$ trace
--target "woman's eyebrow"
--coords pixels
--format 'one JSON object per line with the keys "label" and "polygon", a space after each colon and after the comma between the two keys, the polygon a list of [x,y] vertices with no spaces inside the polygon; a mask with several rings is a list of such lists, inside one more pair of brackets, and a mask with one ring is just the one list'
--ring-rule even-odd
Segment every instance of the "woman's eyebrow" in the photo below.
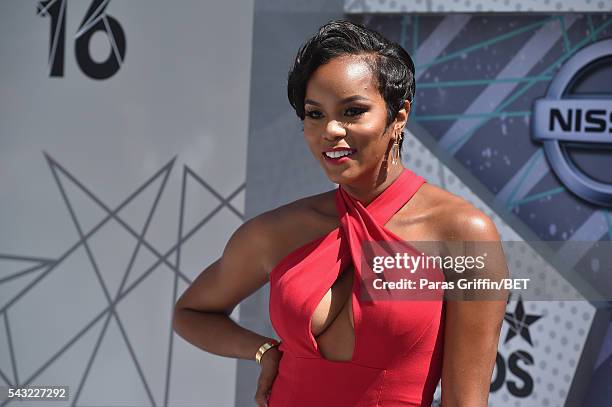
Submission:
{"label": "woman's eyebrow", "polygon": [[[361,95],[354,95],[345,98],[339,101],[342,104],[344,104],[359,100],[363,100],[367,101],[371,100],[366,97]],[[304,103],[307,104],[311,104],[317,106],[321,106],[321,104],[311,99],[305,99]]]}

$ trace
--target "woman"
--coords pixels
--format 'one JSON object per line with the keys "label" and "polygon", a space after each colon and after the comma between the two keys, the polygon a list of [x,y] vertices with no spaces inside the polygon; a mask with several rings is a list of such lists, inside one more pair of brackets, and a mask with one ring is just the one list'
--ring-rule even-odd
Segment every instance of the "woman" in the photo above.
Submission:
{"label": "woman", "polygon": [[[258,360],[261,368],[255,400],[257,405],[274,407],[325,406],[430,406],[438,380],[442,378],[442,406],[486,406],[506,301],[382,301],[369,304],[358,296],[362,268],[356,260],[361,253],[361,240],[446,241],[500,241],[493,222],[468,202],[431,184],[402,166],[400,156],[403,132],[414,95],[414,67],[409,55],[398,45],[360,25],[340,20],[326,24],[300,48],[288,78],[288,99],[304,125],[304,140],[330,180],[340,188],[308,197],[269,211],[244,223],[231,237],[220,259],[204,270],[176,303],[173,329],[192,344],[217,355]],[[270,282],[270,317],[282,343],[238,326],[228,315],[243,300],[266,283]],[[497,270],[480,270],[481,275],[500,276]]]}

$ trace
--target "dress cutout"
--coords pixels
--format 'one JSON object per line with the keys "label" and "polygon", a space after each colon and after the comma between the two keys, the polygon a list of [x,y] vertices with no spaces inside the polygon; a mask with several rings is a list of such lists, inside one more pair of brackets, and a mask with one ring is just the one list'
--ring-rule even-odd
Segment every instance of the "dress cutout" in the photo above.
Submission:
{"label": "dress cutout", "polygon": [[[362,242],[375,241],[403,241],[400,237],[383,227],[398,210],[402,208],[426,180],[405,168],[398,178],[365,207],[339,185],[335,197],[340,226],[287,254],[270,272],[270,294],[269,309],[272,325],[282,342],[279,348],[283,353],[269,399],[269,407],[383,407],[430,406],[441,374],[443,350],[444,304],[442,294],[434,300],[401,301],[365,300],[360,297]],[[316,308],[343,270],[351,265],[354,273],[351,296],[354,331],[354,347],[351,359],[347,361],[334,361],[323,358],[311,330],[311,319]],[[441,270],[437,278],[444,279]]]}

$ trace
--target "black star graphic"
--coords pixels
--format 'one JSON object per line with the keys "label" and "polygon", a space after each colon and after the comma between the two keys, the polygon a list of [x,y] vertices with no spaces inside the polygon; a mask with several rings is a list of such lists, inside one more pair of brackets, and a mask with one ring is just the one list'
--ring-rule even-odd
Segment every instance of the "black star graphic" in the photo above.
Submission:
{"label": "black star graphic", "polygon": [[504,319],[510,325],[504,343],[505,344],[515,336],[519,334],[531,345],[533,346],[528,327],[543,316],[539,315],[530,315],[525,313],[521,297],[519,297],[514,313],[510,313],[506,312]]}

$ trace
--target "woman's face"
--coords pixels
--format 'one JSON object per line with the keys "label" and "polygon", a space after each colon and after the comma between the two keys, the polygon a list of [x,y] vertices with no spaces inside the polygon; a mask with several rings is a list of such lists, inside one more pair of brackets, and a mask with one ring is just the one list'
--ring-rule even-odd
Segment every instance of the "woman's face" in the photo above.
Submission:
{"label": "woman's face", "polygon": [[[389,157],[395,133],[405,124],[396,118],[387,128],[386,124],[387,114],[385,101],[378,90],[376,79],[362,56],[341,56],[333,59],[316,69],[311,76],[306,88],[305,101],[304,135],[310,149],[325,171],[331,181],[338,184],[349,184],[365,175],[377,175],[384,160]],[[348,152],[349,156],[337,157]],[[338,151],[330,153],[334,149]]]}

